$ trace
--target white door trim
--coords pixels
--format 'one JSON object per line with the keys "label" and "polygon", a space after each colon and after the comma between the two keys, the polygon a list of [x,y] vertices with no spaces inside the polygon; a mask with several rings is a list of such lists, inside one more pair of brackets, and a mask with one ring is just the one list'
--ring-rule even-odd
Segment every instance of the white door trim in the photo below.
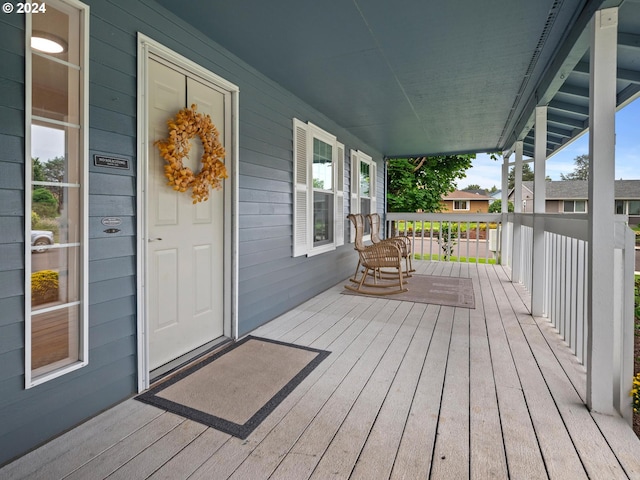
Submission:
{"label": "white door trim", "polygon": [[137,91],[138,95],[137,116],[137,170],[136,175],[137,197],[137,301],[137,340],[138,372],[138,393],[148,388],[150,382],[149,373],[148,302],[146,295],[147,218],[147,207],[146,203],[148,158],[147,150],[148,144],[147,114],[148,110],[148,61],[151,56],[167,61],[187,72],[231,93],[232,119],[231,148],[227,149],[228,155],[225,162],[229,177],[226,181],[230,188],[225,188],[225,216],[224,281],[227,286],[224,297],[224,335],[233,339],[238,339],[237,313],[238,301],[237,295],[238,287],[238,224],[236,220],[238,211],[239,105],[239,88],[233,84],[143,34],[138,33],[138,58]]}

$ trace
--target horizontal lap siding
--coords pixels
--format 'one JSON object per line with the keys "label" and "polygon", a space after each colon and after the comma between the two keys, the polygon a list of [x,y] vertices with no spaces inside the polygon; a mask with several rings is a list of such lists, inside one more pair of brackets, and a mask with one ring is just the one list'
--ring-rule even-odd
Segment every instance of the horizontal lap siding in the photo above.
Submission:
{"label": "horizontal lap siding", "polygon": [[[334,252],[312,257],[292,258],[292,117],[311,122],[335,135],[346,147],[363,150],[378,160],[378,208],[382,208],[382,156],[345,130],[149,0],[137,1],[87,1],[91,8],[90,34],[89,227],[89,366],[29,390],[24,389],[24,45],[23,18],[17,15],[0,15],[0,60],[5,68],[0,71],[0,83],[9,94],[0,99],[0,317],[0,464],[136,392],[136,269],[137,34],[138,30],[240,87],[239,146],[239,298],[238,323],[242,335],[349,276],[357,260],[349,242]],[[108,155],[129,160],[129,171],[93,166],[94,154]],[[116,234],[105,234],[102,217],[119,216],[123,222]],[[348,174],[345,183],[345,213],[349,209]],[[350,162],[345,161],[345,171],[349,172]]]}
{"label": "horizontal lap siding", "polygon": [[[0,85],[3,93],[0,97],[0,453],[10,448],[10,439],[3,438],[7,430],[6,423],[15,413],[5,411],[2,406],[13,392],[22,392],[24,387],[23,367],[24,359],[24,172],[24,19],[17,15],[1,15],[0,20],[0,61],[4,61],[0,73]],[[4,454],[0,454],[0,465]]]}

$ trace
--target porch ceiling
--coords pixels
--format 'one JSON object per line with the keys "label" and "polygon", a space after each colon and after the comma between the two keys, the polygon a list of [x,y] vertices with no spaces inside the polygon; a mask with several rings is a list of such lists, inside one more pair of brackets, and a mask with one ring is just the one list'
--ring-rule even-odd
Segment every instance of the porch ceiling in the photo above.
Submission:
{"label": "porch ceiling", "polygon": [[[533,155],[532,114],[537,102],[549,105],[549,154],[588,128],[588,21],[597,8],[620,5],[621,0],[555,0],[517,1],[510,0],[439,2],[412,0],[341,0],[317,1],[281,0],[275,3],[262,0],[241,0],[221,2],[157,0],[160,4],[341,125],[349,129],[387,156],[475,152],[508,150],[516,140],[525,140],[525,154]],[[621,106],[640,92],[640,0],[628,0],[622,4],[619,17],[619,43],[618,102]]]}

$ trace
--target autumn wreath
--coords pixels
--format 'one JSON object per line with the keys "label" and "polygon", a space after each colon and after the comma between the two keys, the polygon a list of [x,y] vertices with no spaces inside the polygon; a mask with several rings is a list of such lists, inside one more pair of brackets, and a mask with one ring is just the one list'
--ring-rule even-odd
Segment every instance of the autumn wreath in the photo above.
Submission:
{"label": "autumn wreath", "polygon": [[[221,180],[228,177],[225,165],[221,160],[225,155],[225,150],[219,141],[218,132],[209,115],[205,115],[196,112],[196,105],[192,104],[190,108],[184,108],[177,113],[174,119],[168,119],[169,137],[163,140],[159,140],[154,143],[159,149],[161,155],[168,164],[164,166],[165,176],[169,179],[168,184],[178,191],[183,192],[191,188],[193,201],[194,204],[208,199],[210,188],[221,189]],[[183,164],[183,159],[188,155],[191,148],[190,140],[199,135],[204,150],[201,160],[202,167],[197,174]]]}

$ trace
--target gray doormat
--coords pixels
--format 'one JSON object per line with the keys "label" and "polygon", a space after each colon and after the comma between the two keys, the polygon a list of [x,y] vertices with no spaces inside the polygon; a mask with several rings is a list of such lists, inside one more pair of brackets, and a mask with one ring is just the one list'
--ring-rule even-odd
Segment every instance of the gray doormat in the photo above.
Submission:
{"label": "gray doormat", "polygon": [[245,439],[294,389],[305,378],[328,356],[330,352],[253,336],[248,336],[229,347],[207,358],[135,398],[140,401],[153,405],[240,438]]}
{"label": "gray doormat", "polygon": [[[434,304],[475,309],[475,300],[472,280],[468,278],[425,275],[414,275],[406,279],[406,284],[407,292],[388,295],[383,296],[383,298],[421,303]],[[373,297],[379,297],[375,295],[364,294],[345,289],[342,293],[346,295],[357,295]],[[367,290],[374,290],[370,286]],[[384,281],[380,281],[379,284],[384,284]],[[351,281],[350,285],[355,285]]]}

